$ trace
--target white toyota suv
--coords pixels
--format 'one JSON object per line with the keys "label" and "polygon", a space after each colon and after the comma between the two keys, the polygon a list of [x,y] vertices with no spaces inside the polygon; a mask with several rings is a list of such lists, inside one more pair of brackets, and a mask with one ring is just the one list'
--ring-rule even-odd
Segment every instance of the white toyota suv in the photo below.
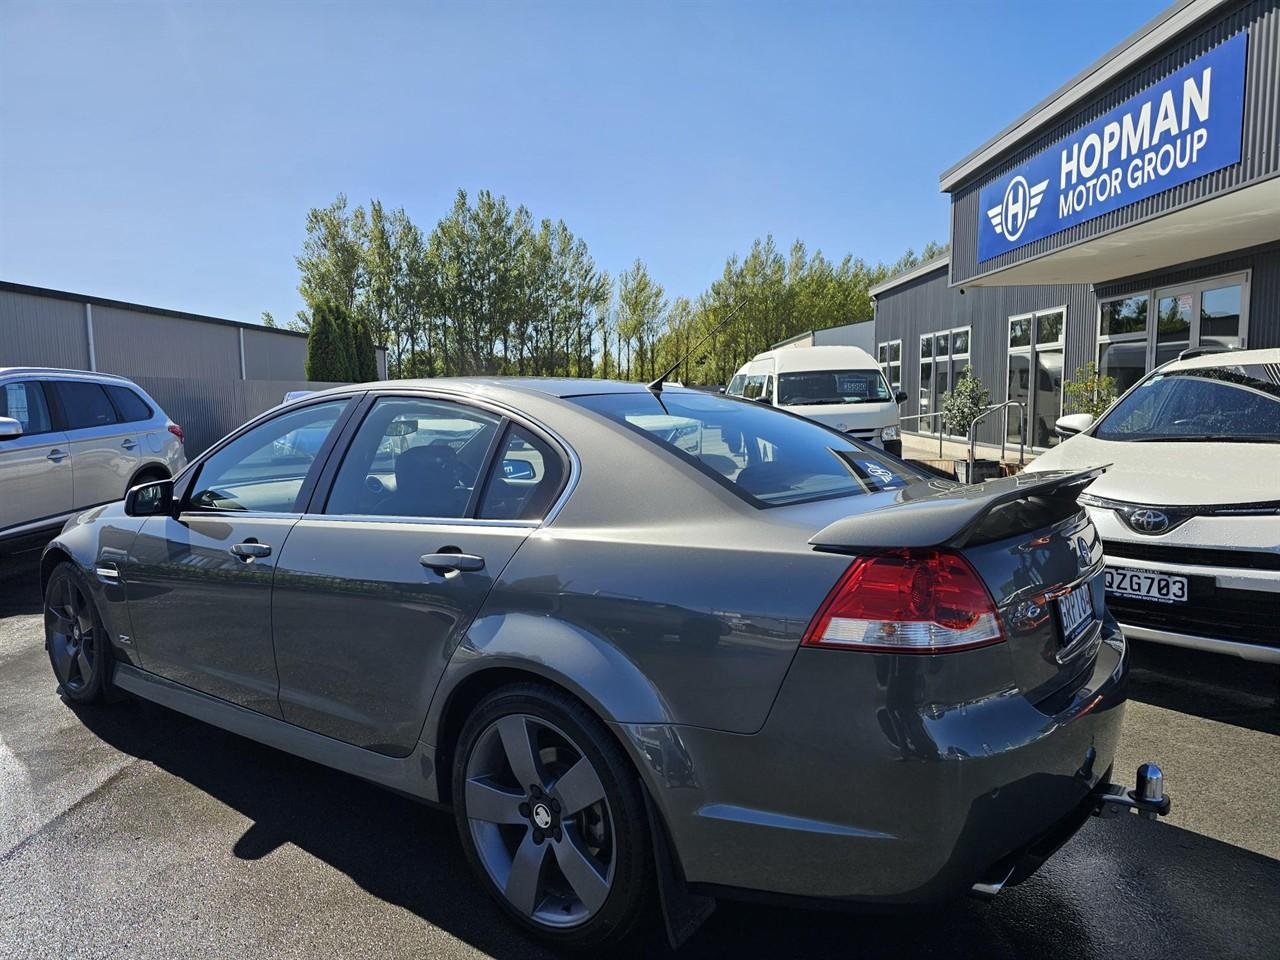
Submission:
{"label": "white toyota suv", "polygon": [[1249,659],[1280,664],[1280,348],[1200,355],[1165,364],[1137,383],[1095,423],[1088,415],[1069,415],[1058,420],[1058,431],[1070,438],[1035,461],[1029,471],[1112,465],[1080,498],[1105,541],[1107,605],[1129,637],[1231,654]]}
{"label": "white toyota suv", "polygon": [[136,384],[124,378],[104,374],[36,367],[0,368],[0,550],[60,528],[68,517],[86,508],[123,498],[131,486],[176,475],[186,464],[181,427],[173,422],[152,398]]}

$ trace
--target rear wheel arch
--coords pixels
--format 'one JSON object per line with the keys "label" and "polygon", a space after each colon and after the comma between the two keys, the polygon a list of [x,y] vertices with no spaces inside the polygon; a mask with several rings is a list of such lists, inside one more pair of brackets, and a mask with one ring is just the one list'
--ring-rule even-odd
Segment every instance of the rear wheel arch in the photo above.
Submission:
{"label": "rear wheel arch", "polygon": [[169,470],[164,465],[157,462],[151,462],[142,466],[134,473],[126,487],[126,491],[140,484],[170,479],[171,475]]}

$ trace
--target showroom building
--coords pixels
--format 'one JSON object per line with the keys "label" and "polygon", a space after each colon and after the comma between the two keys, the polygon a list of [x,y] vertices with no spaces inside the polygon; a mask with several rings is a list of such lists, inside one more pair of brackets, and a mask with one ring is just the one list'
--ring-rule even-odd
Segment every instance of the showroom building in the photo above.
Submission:
{"label": "showroom building", "polygon": [[[1063,382],[1090,360],[1118,380],[1122,391],[1149,370],[1191,348],[1280,347],[1280,0],[1181,0],[941,176],[941,188],[951,199],[950,253],[873,288],[877,347],[889,378],[909,394],[903,416],[936,413],[942,397],[967,366],[991,389],[993,403],[1013,398],[1028,405],[1030,444],[1044,448],[1057,442],[1051,427],[1063,409]],[[979,440],[998,443],[1002,429],[1016,443],[1017,415],[1011,412],[980,428]],[[937,433],[936,419],[913,422],[922,434]]]}

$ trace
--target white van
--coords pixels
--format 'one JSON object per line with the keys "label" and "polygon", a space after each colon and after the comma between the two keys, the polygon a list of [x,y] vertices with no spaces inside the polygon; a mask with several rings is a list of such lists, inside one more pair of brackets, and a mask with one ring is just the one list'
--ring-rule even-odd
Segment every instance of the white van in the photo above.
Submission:
{"label": "white van", "polygon": [[902,445],[899,429],[899,405],[906,397],[905,393],[894,394],[876,360],[864,350],[850,346],[786,347],[761,353],[739,369],[726,389],[727,395],[765,402],[830,426],[901,457]]}

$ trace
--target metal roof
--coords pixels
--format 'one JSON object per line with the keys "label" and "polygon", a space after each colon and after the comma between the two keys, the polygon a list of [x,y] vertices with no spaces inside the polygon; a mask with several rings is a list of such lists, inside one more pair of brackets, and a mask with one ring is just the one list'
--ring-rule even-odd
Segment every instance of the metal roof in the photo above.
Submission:
{"label": "metal roof", "polygon": [[868,294],[873,298],[887,291],[900,285],[941,268],[949,266],[950,262],[950,254],[946,253],[917,265],[869,289]]}
{"label": "metal roof", "polygon": [[1075,107],[1139,61],[1211,13],[1238,0],[1179,0],[1146,24],[966,157],[940,175],[940,191],[949,193],[984,167]]}

